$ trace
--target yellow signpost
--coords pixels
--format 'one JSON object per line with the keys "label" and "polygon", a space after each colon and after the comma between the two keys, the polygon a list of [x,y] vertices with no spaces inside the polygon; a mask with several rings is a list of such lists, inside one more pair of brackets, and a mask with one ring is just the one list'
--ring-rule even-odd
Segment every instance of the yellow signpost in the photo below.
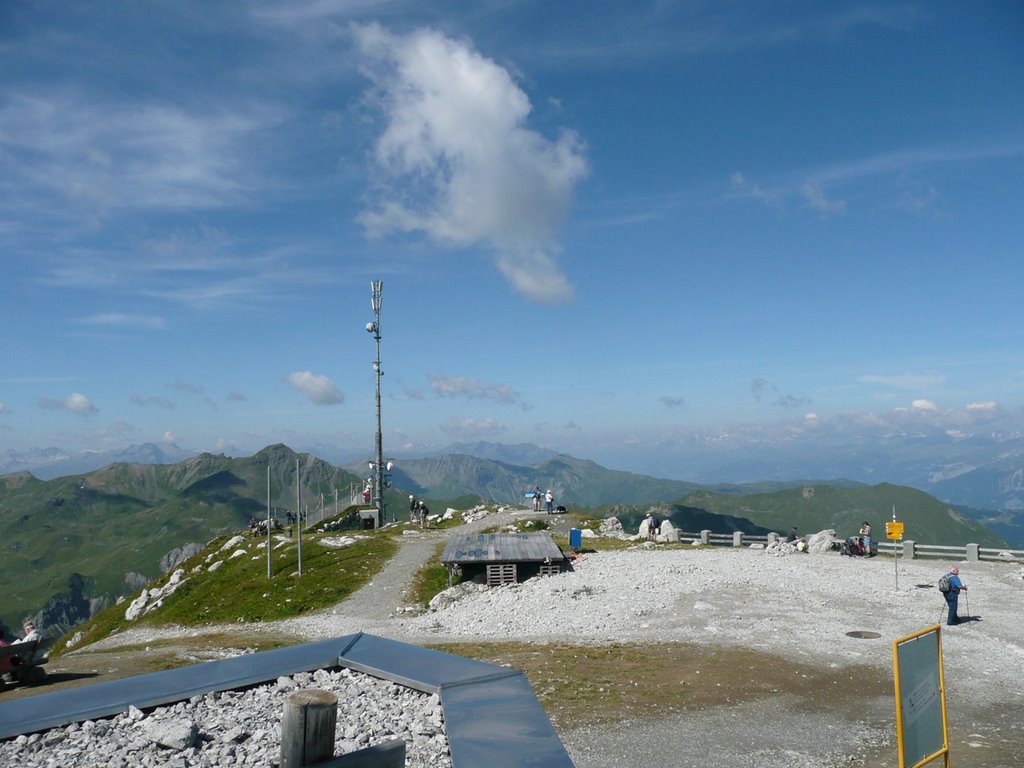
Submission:
{"label": "yellow signpost", "polygon": [[886,527],[887,537],[891,540],[902,540],[904,531],[904,523],[893,520],[893,521],[886,523]]}

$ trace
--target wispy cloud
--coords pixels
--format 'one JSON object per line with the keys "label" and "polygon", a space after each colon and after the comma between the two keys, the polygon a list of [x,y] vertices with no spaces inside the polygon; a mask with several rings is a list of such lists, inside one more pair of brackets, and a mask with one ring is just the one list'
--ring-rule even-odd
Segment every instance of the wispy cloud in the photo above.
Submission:
{"label": "wispy cloud", "polygon": [[506,70],[468,45],[426,28],[401,37],[377,25],[354,27],[355,38],[366,57],[364,72],[375,84],[374,101],[385,114],[386,126],[377,142],[374,155],[381,183],[373,193],[375,201],[359,218],[372,236],[394,232],[421,232],[437,242],[452,247],[481,245],[494,250],[496,266],[517,291],[534,301],[551,302],[572,298],[574,288],[557,263],[559,230],[570,206],[573,188],[588,172],[581,142],[573,131],[564,131],[553,141],[526,127],[531,102]]}
{"label": "wispy cloud", "polygon": [[222,106],[202,112],[161,104],[133,103],[106,103],[84,94],[48,92],[44,94],[23,92],[10,94],[0,109],[0,123],[6,127],[0,137],[0,167],[6,180],[0,187],[21,192],[17,199],[49,197],[59,199],[88,216],[104,216],[108,211],[126,209],[189,210],[217,208],[240,201],[260,184],[246,150],[247,138],[280,119],[267,111],[233,112]]}
{"label": "wispy cloud", "polygon": [[846,202],[842,200],[832,200],[827,197],[824,191],[819,183],[807,181],[801,186],[801,194],[809,206],[823,215],[841,213],[845,211],[846,207]]}
{"label": "wispy cloud", "polygon": [[83,318],[79,321],[84,325],[129,327],[155,329],[162,329],[166,326],[164,319],[158,316],[144,315],[136,315],[116,313],[103,313]]}
{"label": "wispy cloud", "polygon": [[774,398],[769,402],[773,405],[788,409],[804,407],[813,401],[808,397],[800,397],[790,394],[783,393],[773,384],[764,378],[753,379],[751,386],[751,390],[756,402],[760,403],[763,401],[766,394],[771,394]]}
{"label": "wispy cloud", "polygon": [[492,419],[459,418],[453,417],[439,427],[441,431],[451,436],[467,439],[498,435],[507,431],[508,428]]}
{"label": "wispy cloud", "polygon": [[144,407],[150,407],[154,406],[169,410],[175,408],[175,403],[166,399],[155,396],[143,397],[137,393],[133,393],[130,397],[131,403]]}
{"label": "wispy cloud", "polygon": [[72,414],[87,416],[97,413],[98,409],[88,397],[79,393],[73,393],[64,399],[60,400],[43,397],[38,399],[38,403],[41,408],[52,410],[65,410]]}
{"label": "wispy cloud", "polygon": [[204,386],[193,383],[184,381],[179,379],[174,382],[170,387],[176,390],[192,394],[201,395],[206,391]]}
{"label": "wispy cloud", "polygon": [[731,186],[735,194],[739,196],[752,198],[777,211],[783,210],[783,202],[779,193],[768,191],[758,184],[750,181],[743,173],[736,171],[730,177]]}
{"label": "wispy cloud", "polygon": [[312,373],[310,370],[286,374],[285,381],[290,387],[302,393],[313,403],[319,405],[330,405],[342,403],[344,399],[344,395],[328,377]]}
{"label": "wispy cloud", "polygon": [[485,384],[471,377],[453,376],[446,376],[441,374],[429,373],[428,377],[433,392],[440,397],[464,397],[468,399],[485,400],[506,404],[522,404],[521,397],[519,393],[507,385],[501,384]]}
{"label": "wispy cloud", "polygon": [[684,406],[685,402],[683,398],[666,395],[659,397],[659,401],[668,409]]}
{"label": "wispy cloud", "polygon": [[857,378],[861,383],[878,384],[894,388],[914,391],[942,385],[946,380],[945,375],[936,373],[904,373],[893,375],[863,375]]}

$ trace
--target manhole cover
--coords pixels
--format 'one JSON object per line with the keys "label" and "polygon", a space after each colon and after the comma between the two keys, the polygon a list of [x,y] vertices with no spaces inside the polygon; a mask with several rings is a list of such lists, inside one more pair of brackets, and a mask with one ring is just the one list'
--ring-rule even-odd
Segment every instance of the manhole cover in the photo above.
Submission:
{"label": "manhole cover", "polygon": [[872,639],[879,638],[881,635],[877,632],[860,630],[856,630],[845,633],[847,636],[860,639]]}

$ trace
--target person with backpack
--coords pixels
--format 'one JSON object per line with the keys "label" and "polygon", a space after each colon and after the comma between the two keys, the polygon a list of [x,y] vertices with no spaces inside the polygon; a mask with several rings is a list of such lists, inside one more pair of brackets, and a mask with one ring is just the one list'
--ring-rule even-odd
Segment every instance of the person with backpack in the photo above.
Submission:
{"label": "person with backpack", "polygon": [[959,621],[957,609],[958,603],[958,597],[961,590],[968,590],[959,578],[959,571],[957,567],[953,566],[949,570],[939,581],[939,589],[946,601],[948,607],[947,626],[957,625]]}

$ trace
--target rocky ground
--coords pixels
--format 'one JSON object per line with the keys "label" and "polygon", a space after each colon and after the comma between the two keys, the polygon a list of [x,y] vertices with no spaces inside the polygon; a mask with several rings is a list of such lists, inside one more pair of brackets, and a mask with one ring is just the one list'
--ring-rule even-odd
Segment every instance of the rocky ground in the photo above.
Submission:
{"label": "rocky ground", "polygon": [[[641,544],[627,551],[589,553],[562,575],[471,593],[441,611],[419,615],[405,611],[404,590],[410,574],[431,556],[444,532],[408,534],[399,553],[369,585],[335,608],[310,616],[260,627],[260,632],[311,640],[363,631],[413,643],[468,642],[517,639],[532,643],[567,642],[588,645],[623,643],[662,648],[668,642],[694,651],[664,662],[662,682],[679,679],[681,699],[705,702],[698,707],[649,712],[618,724],[555,723],[578,768],[642,764],[696,765],[711,756],[724,768],[846,765],[891,766],[896,760],[891,641],[941,620],[944,603],[934,585],[948,563],[845,558],[837,554],[774,556],[760,550],[707,549]],[[1024,766],[1024,641],[1018,623],[1024,603],[1024,569],[1013,563],[960,563],[961,575],[970,588],[960,610],[972,620],[942,632],[954,764],[965,768]],[[119,654],[118,644],[167,643],[169,636],[196,646],[203,632],[135,631],[59,659],[50,672],[74,676],[131,665],[131,653]],[[715,677],[700,675],[708,654],[747,660],[754,651],[760,663],[717,664]],[[567,534],[565,518],[553,517],[556,537]],[[771,667],[771,688],[761,685]],[[231,627],[214,630],[232,637]],[[505,514],[503,521],[529,513]],[[253,632],[251,625],[232,636]],[[494,518],[473,525],[494,525]]]}

